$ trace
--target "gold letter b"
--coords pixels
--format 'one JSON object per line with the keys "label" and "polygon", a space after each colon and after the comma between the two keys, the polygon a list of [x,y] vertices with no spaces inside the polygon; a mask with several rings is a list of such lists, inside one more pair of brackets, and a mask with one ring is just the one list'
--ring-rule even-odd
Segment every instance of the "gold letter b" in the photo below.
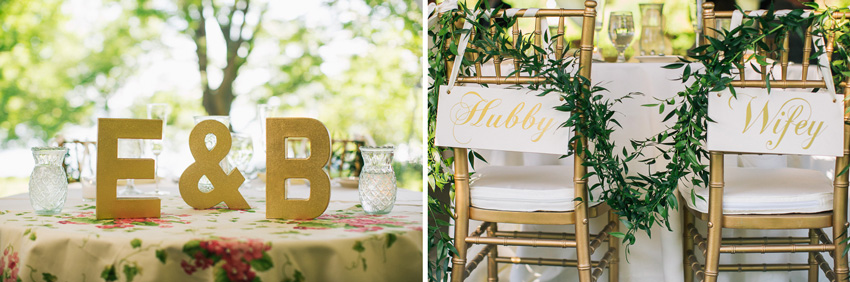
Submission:
{"label": "gold letter b", "polygon": [[[266,191],[267,203],[266,218],[301,219],[312,219],[322,215],[328,206],[330,195],[330,178],[323,168],[330,161],[330,137],[327,129],[320,121],[310,118],[268,118],[266,131],[267,145],[267,187]],[[306,138],[310,140],[310,156],[306,159],[287,159],[286,154],[286,139],[293,137]],[[286,199],[286,179],[303,178],[309,180],[310,186],[309,199]]]}

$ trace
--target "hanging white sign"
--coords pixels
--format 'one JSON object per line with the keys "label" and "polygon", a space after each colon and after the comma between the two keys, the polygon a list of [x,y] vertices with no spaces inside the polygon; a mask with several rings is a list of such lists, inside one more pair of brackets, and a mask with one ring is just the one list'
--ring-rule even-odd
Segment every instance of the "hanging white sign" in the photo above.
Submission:
{"label": "hanging white sign", "polygon": [[754,89],[736,88],[737,99],[728,91],[709,93],[708,117],[716,122],[708,122],[707,150],[716,151],[813,155],[832,156],[839,156],[843,154],[843,96],[839,95],[833,96],[826,93],[817,93],[772,89],[770,95],[763,89]]}
{"label": "hanging white sign", "polygon": [[447,94],[447,86],[441,86],[437,111],[435,142],[437,146],[543,153],[554,154],[567,154],[572,128],[565,128],[560,126],[570,118],[570,112],[555,111],[554,107],[563,104],[556,92],[541,96],[541,91],[454,86],[451,90],[451,94]]}

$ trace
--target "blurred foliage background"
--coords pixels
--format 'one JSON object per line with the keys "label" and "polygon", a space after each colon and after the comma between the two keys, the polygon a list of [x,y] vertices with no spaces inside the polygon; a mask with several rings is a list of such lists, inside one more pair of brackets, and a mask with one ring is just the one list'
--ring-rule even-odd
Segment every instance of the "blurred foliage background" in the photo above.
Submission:
{"label": "blurred foliage background", "polygon": [[164,166],[159,176],[177,177],[192,161],[187,142],[189,132],[194,124],[193,117],[213,114],[230,115],[233,131],[254,135],[254,166],[264,167],[265,156],[258,140],[260,133],[256,104],[267,103],[277,106],[276,116],[303,116],[316,118],[324,122],[335,138],[361,138],[371,145],[395,145],[399,187],[422,191],[421,31],[422,27],[421,0],[333,0],[311,1],[224,0],[48,0],[42,1],[0,0],[0,160],[0,197],[6,183],[17,183],[31,172],[32,162],[29,147],[50,144],[60,136],[67,139],[95,140],[97,117],[146,118],[146,103],[168,103],[173,107],[165,134],[166,152],[159,157]]}

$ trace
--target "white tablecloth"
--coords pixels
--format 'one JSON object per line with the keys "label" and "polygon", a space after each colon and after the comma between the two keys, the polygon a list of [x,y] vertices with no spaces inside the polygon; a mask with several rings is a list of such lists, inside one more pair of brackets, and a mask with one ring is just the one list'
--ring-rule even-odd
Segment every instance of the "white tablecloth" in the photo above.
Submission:
{"label": "white tablecloth", "polygon": [[[679,79],[682,69],[671,70],[663,69],[664,63],[631,63],[625,64],[593,63],[591,77],[593,82],[610,90],[604,95],[609,98],[617,98],[632,92],[641,92],[645,95],[629,99],[613,109],[619,113],[616,117],[623,127],[616,130],[613,137],[620,146],[627,145],[630,139],[641,139],[659,133],[665,126],[662,122],[664,115],[658,113],[658,108],[640,106],[644,104],[658,103],[654,98],[663,99],[675,96],[684,86]],[[638,234],[636,244],[630,247],[630,253],[627,257],[622,247],[620,265],[620,281],[672,282],[683,281],[681,218],[678,212],[672,212],[669,218],[673,232],[657,225],[652,231],[653,238],[646,237],[645,233]],[[815,169],[823,172],[831,178],[834,172],[834,158],[783,156],[761,156],[738,159],[734,156],[728,156],[727,163],[743,166],[784,166]],[[504,264],[500,266],[501,281],[573,281],[578,278],[574,268],[548,267]],[[554,155],[478,150],[491,165],[539,165],[572,162],[572,158],[560,160]],[[806,271],[788,272],[751,272],[745,273],[721,272],[719,281],[805,281]],[[721,263],[752,263],[793,262],[807,262],[807,254],[773,254],[767,255],[753,254],[721,255]],[[575,258],[574,249],[537,248],[523,247],[517,248],[499,247],[500,256],[515,254],[521,257]],[[801,230],[789,231],[725,230],[723,236],[808,236],[807,231]],[[573,232],[573,227],[534,225],[500,225],[500,229],[519,229],[526,231]],[[486,265],[484,263],[470,275],[470,281],[486,281]],[[605,216],[591,221],[591,232],[597,232],[605,223]],[[799,79],[801,71],[799,66],[790,66],[788,77]],[[594,259],[599,259],[607,250],[603,247],[595,252]],[[817,72],[811,68],[808,79],[819,79]],[[474,246],[469,253],[470,258],[480,250],[481,246]],[[698,220],[697,225],[704,231],[704,222]],[[510,65],[504,65],[503,71],[510,72]],[[631,168],[637,171],[640,167],[636,162]],[[606,271],[600,281],[608,281]],[[748,78],[754,78],[756,74],[747,72]],[[476,167],[489,165],[478,161]],[[831,229],[827,229],[827,234],[831,234]],[[826,278],[821,274],[822,282]]]}

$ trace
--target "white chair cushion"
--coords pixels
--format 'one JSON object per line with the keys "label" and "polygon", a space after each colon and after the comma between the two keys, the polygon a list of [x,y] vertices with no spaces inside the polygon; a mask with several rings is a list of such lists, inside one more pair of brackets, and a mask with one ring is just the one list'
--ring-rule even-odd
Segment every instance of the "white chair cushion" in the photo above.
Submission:
{"label": "white chair cushion", "polygon": [[[821,172],[813,170],[793,168],[734,168],[726,167],[724,175],[724,189],[723,214],[777,214],[800,213],[814,213],[832,210],[833,206],[833,186],[831,181]],[[691,199],[691,188],[680,184],[680,190],[689,207],[703,213],[708,213],[709,188],[699,187],[695,189],[696,195],[702,196],[705,200],[696,197],[695,201]]]}
{"label": "white chair cushion", "polygon": [[[539,211],[556,211],[561,212],[574,210],[573,166],[548,165],[546,166],[496,166],[482,167],[476,170],[477,179],[470,185],[470,193],[471,205],[477,208],[496,210],[528,212]],[[601,189],[596,189],[590,207],[598,204],[598,195]],[[595,178],[591,177],[591,181]]]}

